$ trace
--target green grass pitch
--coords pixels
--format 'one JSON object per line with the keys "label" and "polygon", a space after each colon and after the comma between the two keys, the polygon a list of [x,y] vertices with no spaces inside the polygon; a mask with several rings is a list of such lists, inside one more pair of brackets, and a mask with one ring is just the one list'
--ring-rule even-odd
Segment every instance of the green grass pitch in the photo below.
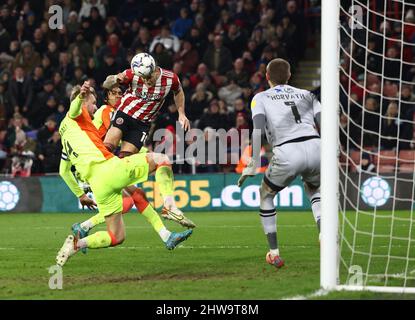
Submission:
{"label": "green grass pitch", "polygon": [[[0,214],[0,299],[213,299],[279,299],[311,294],[319,288],[319,246],[317,230],[311,212],[278,212],[278,231],[281,255],[286,261],[286,266],[278,271],[265,263],[267,246],[258,214],[254,212],[202,212],[187,214],[198,226],[189,240],[174,251],[166,250],[158,236],[144,219],[135,212],[124,215],[127,233],[126,241],[118,247],[98,250],[91,250],[85,255],[79,253],[69,260],[63,269],[63,290],[52,290],[48,288],[49,277],[48,268],[53,265],[56,254],[68,234],[72,223],[85,220],[90,214]],[[336,292],[320,298],[326,299],[371,298],[415,298],[410,295],[388,295],[364,293]],[[166,222],[170,230],[184,230],[173,222]]]}

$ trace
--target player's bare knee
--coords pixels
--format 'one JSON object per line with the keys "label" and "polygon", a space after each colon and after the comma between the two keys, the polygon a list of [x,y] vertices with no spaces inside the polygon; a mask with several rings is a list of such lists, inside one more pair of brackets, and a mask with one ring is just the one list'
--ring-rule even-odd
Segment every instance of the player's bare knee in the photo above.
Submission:
{"label": "player's bare knee", "polygon": [[277,192],[271,189],[266,183],[262,182],[259,190],[260,194],[260,197],[261,201],[268,197],[273,197],[275,196]]}

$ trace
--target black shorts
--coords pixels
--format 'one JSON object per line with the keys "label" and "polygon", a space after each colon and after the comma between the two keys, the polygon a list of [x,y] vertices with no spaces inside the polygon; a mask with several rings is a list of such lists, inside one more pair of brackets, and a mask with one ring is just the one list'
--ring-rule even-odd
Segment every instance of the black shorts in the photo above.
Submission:
{"label": "black shorts", "polygon": [[133,118],[127,114],[121,111],[117,111],[113,117],[112,122],[112,126],[116,127],[122,131],[122,141],[128,142],[132,144],[140,150],[144,143],[148,134],[149,128],[150,130],[150,125],[144,123],[139,120]]}

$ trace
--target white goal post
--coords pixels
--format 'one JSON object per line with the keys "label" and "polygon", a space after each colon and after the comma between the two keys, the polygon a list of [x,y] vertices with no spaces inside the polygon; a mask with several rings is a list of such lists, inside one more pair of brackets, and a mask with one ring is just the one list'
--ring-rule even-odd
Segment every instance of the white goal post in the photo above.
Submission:
{"label": "white goal post", "polygon": [[[321,103],[322,107],[321,126],[321,191],[320,286],[324,290],[370,291],[392,293],[415,293],[415,140],[415,93],[404,98],[402,91],[409,87],[414,93],[415,67],[415,2],[403,0],[322,0],[321,33]],[[385,125],[397,124],[393,134],[385,132]],[[410,41],[406,40],[407,31],[414,29],[414,38]],[[387,51],[392,47],[398,50],[397,58]],[[414,117],[406,117],[407,110],[413,107]],[[395,34],[386,29],[390,25]],[[341,24],[347,19],[351,24]],[[395,114],[388,108],[398,110]],[[413,58],[408,58],[412,49]],[[365,160],[371,164],[367,168]],[[409,127],[411,136],[403,134],[409,132]],[[369,118],[373,126],[369,126]]]}
{"label": "white goal post", "polygon": [[338,35],[339,13],[339,0],[322,0],[321,43],[321,103],[322,107],[321,122],[321,212],[321,260],[320,269],[321,287],[326,290],[334,290],[337,284],[337,260],[338,244],[337,240],[338,232],[338,161],[337,157],[338,133],[339,77],[338,67],[339,63]]}

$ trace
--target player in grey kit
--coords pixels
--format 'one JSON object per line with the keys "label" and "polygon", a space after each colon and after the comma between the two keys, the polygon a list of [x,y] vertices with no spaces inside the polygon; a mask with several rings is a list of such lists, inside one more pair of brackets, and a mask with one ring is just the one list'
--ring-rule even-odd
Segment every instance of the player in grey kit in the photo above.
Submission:
{"label": "player in grey kit", "polygon": [[276,211],[273,200],[276,194],[287,186],[298,176],[302,176],[305,189],[310,200],[315,221],[320,231],[320,138],[319,134],[321,105],[315,96],[307,90],[303,90],[287,85],[288,81],[291,76],[289,63],[282,59],[273,59],[267,66],[266,75],[270,88],[255,95],[251,103],[251,107],[254,126],[254,132],[252,137],[253,153],[251,160],[243,171],[238,183],[240,187],[248,176],[255,176],[257,166],[260,162],[259,157],[261,136],[264,132],[273,151],[273,156],[265,173],[260,189],[260,215],[264,231],[267,237],[270,249],[266,256],[266,262],[278,268],[283,266],[284,262],[280,257],[278,246],[276,228]]}

